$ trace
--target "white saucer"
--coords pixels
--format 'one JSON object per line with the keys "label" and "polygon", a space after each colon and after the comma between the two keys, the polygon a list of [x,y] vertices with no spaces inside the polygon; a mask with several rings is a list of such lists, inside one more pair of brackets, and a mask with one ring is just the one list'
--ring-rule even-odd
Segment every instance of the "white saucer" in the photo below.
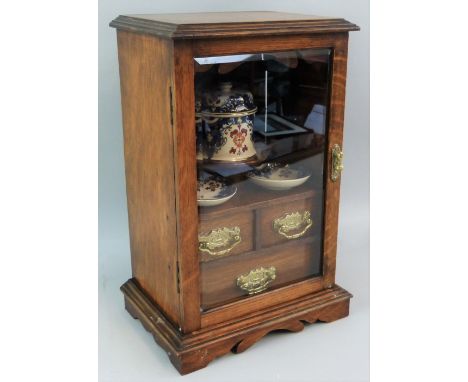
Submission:
{"label": "white saucer", "polygon": [[265,163],[248,174],[250,180],[257,185],[270,190],[279,191],[285,191],[301,185],[307,181],[311,175],[306,172],[302,167],[296,166],[282,165],[275,163]]}
{"label": "white saucer", "polygon": [[217,176],[211,175],[198,180],[197,187],[197,201],[199,206],[207,207],[212,206],[216,206],[224,203],[231,199],[235,195],[237,191],[237,187],[232,185],[227,185],[226,181],[222,178]]}

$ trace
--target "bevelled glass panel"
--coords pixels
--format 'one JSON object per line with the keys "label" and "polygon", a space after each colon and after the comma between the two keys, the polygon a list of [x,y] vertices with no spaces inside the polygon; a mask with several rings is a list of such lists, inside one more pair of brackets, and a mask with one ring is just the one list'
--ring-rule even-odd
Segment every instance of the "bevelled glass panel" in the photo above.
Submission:
{"label": "bevelled glass panel", "polygon": [[195,58],[195,111],[194,132],[197,144],[197,197],[199,212],[199,257],[201,273],[201,309],[205,310],[303,280],[322,275],[324,181],[324,160],[329,100],[331,49],[309,49],[303,50]]}

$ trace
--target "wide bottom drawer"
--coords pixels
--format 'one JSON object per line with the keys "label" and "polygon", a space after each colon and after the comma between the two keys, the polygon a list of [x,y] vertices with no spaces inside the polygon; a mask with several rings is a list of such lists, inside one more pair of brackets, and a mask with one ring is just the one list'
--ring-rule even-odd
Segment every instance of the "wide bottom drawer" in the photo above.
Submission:
{"label": "wide bottom drawer", "polygon": [[301,280],[305,278],[319,275],[321,267],[321,243],[313,238],[309,238],[278,248],[271,248],[248,254],[229,257],[217,261],[201,263],[201,304],[203,310],[218,306],[236,299],[283,286],[292,282]]}

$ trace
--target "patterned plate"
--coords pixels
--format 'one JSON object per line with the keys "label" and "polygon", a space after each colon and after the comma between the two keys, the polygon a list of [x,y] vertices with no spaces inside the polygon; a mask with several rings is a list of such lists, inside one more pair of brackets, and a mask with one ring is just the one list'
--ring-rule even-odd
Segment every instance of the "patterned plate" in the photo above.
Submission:
{"label": "patterned plate", "polygon": [[197,185],[197,197],[198,205],[203,206],[215,206],[224,203],[233,197],[237,191],[237,187],[233,185],[228,185],[225,179],[221,177],[213,175],[209,175],[203,174],[199,179]]}
{"label": "patterned plate", "polygon": [[299,166],[292,166],[279,164],[274,162],[265,163],[249,173],[248,176],[251,181],[256,184],[267,189],[279,191],[283,190],[287,190],[301,185],[309,179],[310,175],[305,169]]}

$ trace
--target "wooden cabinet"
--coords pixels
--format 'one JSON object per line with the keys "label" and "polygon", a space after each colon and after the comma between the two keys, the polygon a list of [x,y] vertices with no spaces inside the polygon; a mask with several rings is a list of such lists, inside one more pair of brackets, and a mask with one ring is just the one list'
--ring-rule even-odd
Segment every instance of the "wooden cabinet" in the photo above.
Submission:
{"label": "wooden cabinet", "polygon": [[222,13],[118,16],[110,25],[117,29],[125,152],[125,162],[133,276],[122,287],[126,308],[133,317],[137,318],[167,352],[175,367],[183,374],[202,368],[215,358],[230,351],[241,352],[272,330],[300,331],[304,322],[332,321],[348,315],[351,295],[335,283],[336,247],[342,149],[348,32],[358,30],[357,26],[343,19],[272,12],[229,12]]}

